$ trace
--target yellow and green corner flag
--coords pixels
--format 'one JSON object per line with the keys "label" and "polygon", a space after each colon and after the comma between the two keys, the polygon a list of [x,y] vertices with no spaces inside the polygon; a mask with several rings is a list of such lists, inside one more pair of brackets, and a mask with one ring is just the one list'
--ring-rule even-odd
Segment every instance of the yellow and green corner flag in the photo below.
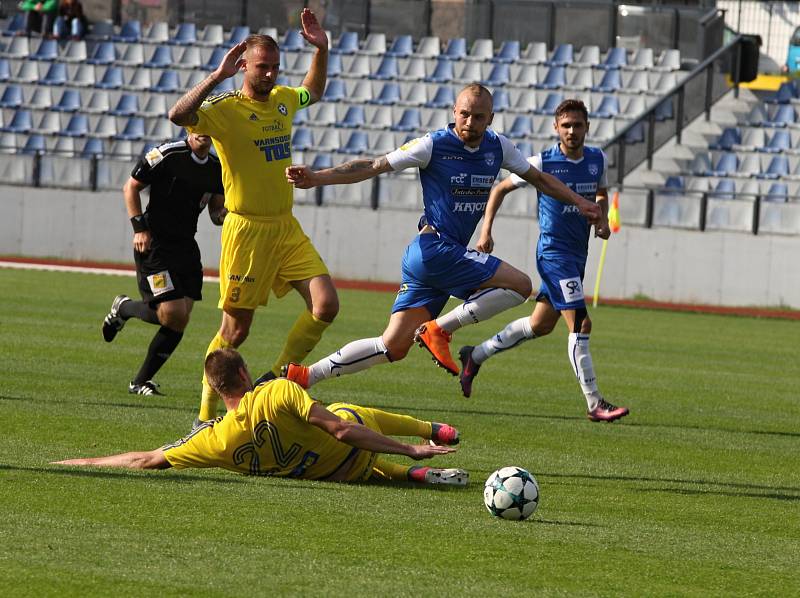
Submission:
{"label": "yellow and green corner flag", "polygon": [[[610,231],[615,234],[619,232],[621,225],[619,214],[619,192],[615,191],[612,198],[608,213],[608,221]],[[608,239],[604,239],[596,279],[593,296],[593,307],[597,307],[598,303],[600,283],[602,275],[606,254]]]}

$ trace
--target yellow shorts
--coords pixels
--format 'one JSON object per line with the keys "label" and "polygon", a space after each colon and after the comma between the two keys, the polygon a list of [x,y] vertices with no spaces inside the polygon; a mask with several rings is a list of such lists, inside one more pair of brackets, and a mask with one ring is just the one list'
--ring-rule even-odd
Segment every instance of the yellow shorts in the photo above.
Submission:
{"label": "yellow shorts", "polygon": [[[352,463],[343,474],[342,481],[364,481],[370,479],[376,460],[380,455],[363,450],[357,450],[354,455]],[[381,432],[380,428],[370,413],[368,409],[357,405],[345,403],[333,403],[325,408],[344,420],[360,423],[377,432]]]}
{"label": "yellow shorts", "polygon": [[270,290],[278,297],[284,296],[291,288],[291,282],[328,274],[326,266],[297,221],[292,214],[271,218],[252,218],[230,213],[226,216],[223,226],[220,265],[220,296],[219,307],[250,309],[267,304]]}

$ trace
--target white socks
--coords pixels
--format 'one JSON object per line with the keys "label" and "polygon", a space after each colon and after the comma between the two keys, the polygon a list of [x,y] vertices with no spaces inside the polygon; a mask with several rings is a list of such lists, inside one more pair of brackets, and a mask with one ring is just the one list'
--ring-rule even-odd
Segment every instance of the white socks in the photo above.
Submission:
{"label": "white socks", "polygon": [[337,377],[342,375],[355,373],[376,365],[389,362],[388,352],[380,336],[373,338],[357,340],[349,343],[336,352],[310,366],[308,383],[309,387],[320,381],[334,376]]}
{"label": "white socks", "polygon": [[583,391],[587,401],[588,410],[593,410],[597,403],[602,397],[598,389],[591,356],[589,349],[589,334],[571,333],[569,334],[568,349],[568,355],[574,372]]}
{"label": "white socks", "polygon": [[446,314],[437,318],[436,322],[444,330],[451,333],[464,326],[486,320],[503,311],[524,303],[526,299],[512,289],[490,288],[488,289],[481,289],[468,298],[465,302]]}
{"label": "white socks", "polygon": [[531,327],[530,317],[526,316],[510,323],[501,331],[481,344],[475,347],[472,353],[472,359],[479,365],[496,353],[510,349],[527,340],[535,338],[534,334]]}

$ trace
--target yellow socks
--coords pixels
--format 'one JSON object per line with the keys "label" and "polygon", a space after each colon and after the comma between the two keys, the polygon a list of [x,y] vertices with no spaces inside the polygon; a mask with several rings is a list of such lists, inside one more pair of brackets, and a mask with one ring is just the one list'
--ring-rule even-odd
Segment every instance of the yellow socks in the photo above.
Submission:
{"label": "yellow socks", "polygon": [[[200,420],[205,421],[216,418],[217,414],[217,407],[219,400],[219,395],[208,385],[204,371],[202,381],[203,387],[199,417]],[[217,333],[211,342],[206,352],[206,356],[215,350],[222,348],[232,347],[232,345],[223,339],[221,335]]]}
{"label": "yellow socks", "polygon": [[427,439],[431,439],[432,429],[431,423],[408,416],[391,413],[368,407],[368,411],[380,428],[382,434],[396,436],[415,436]]}
{"label": "yellow socks", "polygon": [[383,479],[401,481],[408,481],[408,472],[411,466],[397,464],[380,457],[378,457],[375,462],[373,469],[373,476]]}
{"label": "yellow socks", "polygon": [[316,318],[309,310],[304,310],[298,317],[288,334],[282,353],[272,367],[272,372],[279,377],[281,367],[289,362],[302,363],[319,341],[323,333],[330,323]]}

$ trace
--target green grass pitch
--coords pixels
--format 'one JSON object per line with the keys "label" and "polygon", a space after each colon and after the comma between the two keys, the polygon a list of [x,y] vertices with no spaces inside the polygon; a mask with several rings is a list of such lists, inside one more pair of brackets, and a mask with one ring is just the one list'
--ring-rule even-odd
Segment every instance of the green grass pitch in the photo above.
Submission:
{"label": "green grass pitch", "polygon": [[[0,405],[4,418],[0,443],[0,585],[4,596],[215,595],[433,596],[668,595],[798,595],[800,543],[800,403],[797,392],[799,323],[602,307],[595,310],[592,349],[601,390],[613,402],[631,407],[631,415],[616,424],[591,423],[567,360],[565,328],[495,358],[480,372],[472,399],[461,398],[457,380],[434,367],[426,353],[415,347],[405,361],[317,385],[311,394],[325,402],[345,400],[452,423],[463,432],[461,450],[431,463],[468,468],[473,480],[468,489],[442,489],[382,484],[350,485],[240,476],[220,470],[145,472],[49,466],[51,460],[157,447],[186,434],[197,411],[202,356],[219,323],[215,285],[207,283],[181,347],[157,377],[166,398],[128,396],[126,387],[140,363],[155,328],[132,320],[112,344],[103,343],[99,325],[116,293],[136,294],[134,278],[82,274],[0,270]],[[533,519],[520,523],[493,519],[482,506],[482,483],[491,471],[506,464],[524,466],[537,477],[543,498]],[[350,340],[381,333],[394,296],[381,292],[341,291],[341,313],[311,357],[320,358]],[[256,375],[268,368],[301,304],[293,295],[261,309],[242,352]],[[530,309],[530,304],[457,333],[453,348],[479,341]]]}

